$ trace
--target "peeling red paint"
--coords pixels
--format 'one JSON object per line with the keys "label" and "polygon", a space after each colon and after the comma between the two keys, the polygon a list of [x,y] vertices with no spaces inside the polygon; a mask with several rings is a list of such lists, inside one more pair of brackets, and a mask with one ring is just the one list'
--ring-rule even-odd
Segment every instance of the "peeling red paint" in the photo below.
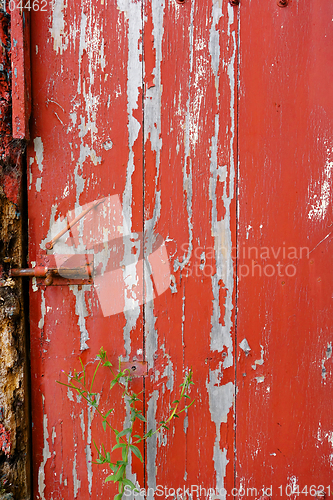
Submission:
{"label": "peeling red paint", "polygon": [[6,431],[5,427],[0,422],[0,447],[3,452],[7,455],[11,454],[10,453],[11,447],[11,442],[10,431]]}
{"label": "peeling red paint", "polygon": [[0,161],[7,163],[10,156],[11,128],[11,86],[10,75],[11,71],[10,64],[10,41],[9,37],[10,21],[9,16],[1,11],[0,13],[0,41],[1,45],[0,54],[0,114],[1,118],[0,125]]}
{"label": "peeling red paint", "polygon": [[17,9],[13,9],[11,16],[11,54],[12,76],[12,133],[14,138],[21,139],[29,139],[29,128],[28,124],[30,113],[30,64],[29,41],[29,11],[25,8],[22,13]]}
{"label": "peeling red paint", "polygon": [[146,34],[145,43],[146,41],[145,50],[145,82],[148,89],[155,85],[155,79],[154,72],[155,66],[156,50],[154,47],[154,42],[153,29],[154,29],[151,9],[148,9],[147,13],[147,17],[145,29],[145,36]]}
{"label": "peeling red paint", "polygon": [[20,182],[21,182],[20,177],[14,172],[10,172],[1,179],[1,183],[3,187],[5,195],[6,195],[7,199],[11,201],[16,204],[17,204],[19,200]]}
{"label": "peeling red paint", "polygon": [[19,141],[13,140],[11,119],[12,121],[11,96],[12,87],[11,80],[11,52],[10,31],[11,25],[9,15],[0,11],[0,41],[1,45],[0,54],[0,152],[0,184],[5,195],[11,202],[18,204],[19,200],[21,179],[21,162],[20,158],[25,146]]}
{"label": "peeling red paint", "polygon": [[11,93],[12,89],[11,76],[11,51],[10,32],[11,24],[9,15],[0,11],[0,41],[1,45],[0,56],[0,154],[0,184],[5,195],[11,202],[18,204],[19,200],[21,179],[21,162],[20,158],[25,147],[21,141],[13,140],[12,127],[12,102]]}

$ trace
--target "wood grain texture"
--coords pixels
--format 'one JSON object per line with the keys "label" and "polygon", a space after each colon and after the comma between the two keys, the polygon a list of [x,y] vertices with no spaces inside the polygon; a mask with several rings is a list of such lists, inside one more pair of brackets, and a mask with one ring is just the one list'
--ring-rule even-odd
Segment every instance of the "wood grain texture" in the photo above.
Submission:
{"label": "wood grain texture", "polygon": [[[242,4],[240,15],[240,49],[239,154],[239,218],[238,224],[239,270],[237,332],[237,378],[238,394],[236,403],[237,423],[237,484],[258,489],[273,485],[273,496],[280,495],[279,485],[285,497],[285,486],[296,485],[302,490],[305,485],[319,485],[330,486],[332,478],[331,414],[332,410],[332,231],[332,87],[330,83],[332,76],[332,5],[328,2],[291,2],[283,9],[270,2],[265,3],[254,0]],[[251,350],[247,355],[238,345],[246,337]]]}
{"label": "wood grain texture", "polygon": [[176,422],[173,430],[147,444],[147,487],[187,488],[195,495],[205,495],[209,488],[231,489],[233,484],[233,429],[234,371],[233,354],[235,279],[233,272],[232,248],[235,244],[235,192],[236,104],[237,23],[234,10],[227,2],[195,1],[180,3],[154,0],[146,2],[145,51],[149,62],[144,104],[145,146],[145,227],[149,239],[160,233],[167,243],[172,279],[170,290],[145,307],[146,353],[150,369],[146,389],[149,423],[163,418],[186,371],[192,366],[195,384],[192,394],[196,399],[195,408],[185,417]]}
{"label": "wood grain texture", "polygon": [[[110,2],[102,7],[100,1],[67,3],[57,1],[48,5],[48,12],[32,12],[32,50],[33,102],[32,139],[28,151],[29,234],[30,238],[29,257],[33,265],[39,252],[46,252],[46,245],[61,228],[61,220],[70,212],[103,197],[118,195],[130,232],[139,233],[143,231],[142,166],[142,38],[141,3]],[[142,359],[143,337],[142,309],[138,308],[104,317],[94,286],[37,287],[32,283],[30,304],[33,430],[33,449],[35,498],[46,499],[102,498],[116,493],[116,488],[103,482],[107,472],[91,463],[96,457],[92,439],[110,448],[110,442],[103,432],[100,420],[76,400],[76,396],[57,384],[56,380],[66,381],[62,369],[68,373],[79,367],[79,357],[87,364],[94,360],[101,346],[108,352],[111,361],[117,364],[119,355],[125,359]],[[115,410],[114,427],[122,428],[126,414],[120,391],[114,390],[116,400],[107,402]],[[85,245],[89,248],[89,235],[93,236],[93,227],[82,220]],[[138,460],[133,458],[133,476],[141,481],[143,470]],[[106,377],[97,382],[107,397],[110,379]],[[143,384],[141,379],[134,387],[140,392]],[[54,252],[66,253],[65,249],[54,246]],[[111,301],[123,290],[110,293]],[[71,247],[71,237],[69,233],[64,238]],[[123,225],[123,219],[116,224]]]}

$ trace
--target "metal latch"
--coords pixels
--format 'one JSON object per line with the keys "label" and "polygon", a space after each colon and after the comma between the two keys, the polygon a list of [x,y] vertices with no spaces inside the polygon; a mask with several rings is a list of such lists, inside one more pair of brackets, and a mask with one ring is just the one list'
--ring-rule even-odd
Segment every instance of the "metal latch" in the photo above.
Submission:
{"label": "metal latch", "polygon": [[93,284],[94,256],[91,254],[74,254],[58,255],[38,255],[35,268],[14,268],[10,270],[10,277],[36,277],[38,285],[44,285],[48,286],[52,285],[81,284]]}

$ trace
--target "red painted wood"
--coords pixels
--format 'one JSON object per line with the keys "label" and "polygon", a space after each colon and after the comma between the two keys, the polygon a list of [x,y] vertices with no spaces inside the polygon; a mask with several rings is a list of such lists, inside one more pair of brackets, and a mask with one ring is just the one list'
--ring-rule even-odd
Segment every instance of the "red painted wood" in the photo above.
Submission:
{"label": "red painted wood", "polygon": [[29,121],[31,110],[31,86],[30,63],[30,12],[26,9],[13,8],[11,12],[11,55],[12,77],[12,136],[16,139],[29,139]]}
{"label": "red painted wood", "polygon": [[[242,2],[240,15],[239,188],[238,270],[239,276],[237,311],[237,387],[236,413],[237,488],[259,488],[272,486],[272,498],[286,498],[292,484],[301,490],[312,485],[332,486],[332,236],[331,228],[332,208],[332,66],[333,8],[330,2],[313,1],[304,3],[290,1],[287,8],[279,8],[274,2]],[[238,345],[246,338],[251,350],[247,355]],[[290,498],[306,498],[295,494]]]}
{"label": "red painted wood", "polygon": [[[243,495],[248,498],[287,497],[286,485],[329,485],[332,464],[331,393],[332,389],[331,264],[332,114],[331,66],[332,6],[314,0],[302,5],[293,0],[283,9],[274,2],[242,2],[239,7],[213,0],[160,0],[63,3],[57,0],[44,11],[32,12],[32,85],[33,107],[28,159],[29,227],[29,258],[32,266],[63,227],[76,221],[79,207],[88,214],[72,228],[59,253],[66,254],[69,246],[98,254],[104,244],[111,255],[106,270],[121,278],[125,260],[139,258],[132,283],[140,310],[129,312],[123,291],[97,281],[100,288],[71,286],[32,287],[30,304],[34,479],[35,499],[111,498],[116,490],[103,482],[105,473],[90,463],[91,436],[105,436],[96,417],[89,423],[88,414],[56,380],[77,365],[79,357],[90,363],[103,345],[115,363],[121,354],[125,360],[147,361],[149,375],[132,383],[142,395],[148,430],[164,419],[187,370],[193,368],[195,407],[146,445],[144,466],[133,458],[132,479],[149,491],[148,498],[173,494],[184,495],[184,487],[195,498],[209,498],[208,489],[219,489],[220,498]],[[115,207],[112,220],[100,204],[90,211],[94,201],[119,195],[120,211]],[[122,427],[126,413],[121,403],[108,399],[116,411],[115,424]],[[110,221],[125,218],[129,234],[123,235]],[[100,242],[101,228],[108,229],[109,239],[119,243]],[[107,395],[108,379],[101,378],[96,383]]]}
{"label": "red painted wood", "polygon": [[[143,199],[145,206],[145,254],[149,255],[159,234],[166,243],[173,283],[165,292],[155,281],[155,300],[145,305],[144,353],[150,370],[145,386],[145,404],[149,429],[165,416],[186,371],[192,366],[196,383],[193,395],[197,398],[196,409],[175,424],[167,438],[162,435],[146,447],[146,483],[134,459],[134,470],[141,484],[154,488],[190,487],[196,496],[196,488],[231,488],[233,484],[233,422],[234,374],[233,353],[235,284],[231,254],[235,236],[236,82],[236,24],[233,7],[207,2],[201,4],[144,2],[145,24],[144,28],[145,86],[143,123],[140,96],[141,75],[131,69],[140,50],[140,34],[133,40],[138,24],[139,4],[131,1],[125,17],[120,4],[110,6],[106,18],[95,4],[89,10],[79,4],[55,9],[43,17],[42,12],[33,15],[33,138],[29,150],[30,262],[35,262],[38,254],[55,235],[50,233],[50,223],[60,217],[72,220],[75,214],[67,215],[78,203],[82,206],[104,196],[120,192],[128,213],[132,212],[132,231],[142,232]],[[108,318],[102,318],[94,290],[81,291],[63,286],[33,290],[31,296],[32,360],[35,486],[37,497],[49,499],[54,491],[69,498],[74,496],[112,494],[112,488],[103,486],[96,470],[90,485],[84,451],[87,441],[80,428],[79,409],[64,390],[54,384],[62,369],[69,370],[80,356],[80,328],[89,331],[88,349],[81,354],[84,361],[90,361],[96,354],[100,345],[110,349],[114,359],[126,349],[128,355],[142,356],[142,316],[137,317],[131,332],[123,337],[122,330],[131,329],[123,314]],[[202,458],[200,471],[192,460],[194,453]],[[144,141],[144,177],[142,170],[142,137]],[[77,241],[77,227],[71,229],[73,241]],[[76,27],[78,35],[70,35],[69,26]],[[80,293],[84,296],[80,305],[76,296]],[[160,280],[165,271],[153,275]],[[92,433],[99,428],[94,419]],[[73,423],[64,418],[72,414]],[[93,24],[102,34],[99,38]],[[131,172],[133,157],[135,169]]]}
{"label": "red painted wood", "polygon": [[[29,238],[29,260],[32,265],[58,230],[50,233],[51,224],[77,208],[106,196],[118,195],[124,212],[131,214],[132,232],[142,233],[143,210],[142,189],[142,141],[141,70],[137,89],[128,71],[131,62],[140,68],[141,34],[137,29],[135,44],[128,34],[140,24],[140,9],[127,13],[113,2],[102,8],[100,1],[89,2],[48,3],[46,12],[32,12],[32,77],[33,107],[30,144],[28,150]],[[38,288],[32,283],[30,304],[34,491],[34,499],[112,498],[116,491],[114,485],[103,483],[107,471],[91,463],[96,457],[92,439],[110,448],[110,439],[106,438],[100,420],[77,402],[75,396],[55,382],[64,379],[63,369],[67,372],[79,367],[79,356],[85,364],[93,361],[102,345],[107,350],[110,360],[117,363],[118,358],[143,360],[142,311],[133,319],[120,313],[104,317],[95,287],[59,286]],[[108,398],[109,378],[104,376],[96,384],[101,387],[110,407],[115,409],[114,426],[122,429],[125,416],[120,390],[114,389],[115,400]],[[143,468],[137,458],[133,458],[133,474],[142,484]],[[142,389],[142,378],[132,383],[138,393]],[[89,339],[81,340],[86,330]],[[81,351],[84,341],[88,348]]]}
{"label": "red painted wood", "polygon": [[[207,498],[209,489],[224,487],[230,491],[233,486],[234,473],[233,462],[233,403],[235,374],[233,360],[234,310],[229,309],[235,298],[234,278],[232,272],[231,246],[235,245],[235,184],[234,177],[236,138],[235,134],[236,104],[236,41],[237,21],[233,19],[234,11],[228,4],[208,1],[163,2],[163,8],[157,9],[157,2],[146,1],[145,54],[147,63],[145,77],[145,227],[149,238],[158,233],[166,240],[172,276],[172,287],[145,308],[146,348],[149,376],[145,383],[149,422],[163,420],[186,372],[192,366],[195,384],[191,394],[197,400],[186,419],[182,417],[171,426],[172,430],[147,444],[147,488],[172,495],[175,491],[184,496],[184,488],[195,497]],[[229,277],[226,270],[230,264]]]}

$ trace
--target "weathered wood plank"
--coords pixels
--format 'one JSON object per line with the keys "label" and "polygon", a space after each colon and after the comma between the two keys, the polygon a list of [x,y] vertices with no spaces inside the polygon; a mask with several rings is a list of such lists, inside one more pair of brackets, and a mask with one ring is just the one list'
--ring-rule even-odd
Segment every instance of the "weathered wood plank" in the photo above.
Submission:
{"label": "weathered wood plank", "polygon": [[150,239],[160,233],[167,243],[172,277],[171,289],[145,307],[146,331],[146,353],[151,375],[146,383],[149,422],[159,421],[165,416],[173,395],[187,370],[192,367],[194,372],[196,405],[185,419],[176,422],[173,431],[147,444],[147,488],[180,488],[184,495],[184,484],[194,496],[205,496],[204,488],[232,489],[233,483],[233,443],[234,355],[233,351],[235,279],[233,268],[232,248],[235,244],[235,180],[237,27],[236,12],[227,2],[211,1],[189,1],[181,4],[173,1],[150,0],[146,3],[145,46],[146,65],[145,114],[145,228]]}
{"label": "weathered wood plank", "polygon": [[[66,244],[74,248],[79,243],[90,251],[95,236],[103,233],[102,250],[94,251],[98,267],[109,265],[113,242],[107,239],[124,227],[130,233],[143,233],[142,167],[142,22],[140,2],[110,1],[104,3],[99,1],[65,2],[57,0],[47,4],[47,12],[32,12],[32,58],[33,94],[32,139],[28,151],[29,172],[28,177],[30,242],[29,255],[31,264],[36,260],[38,252],[46,252],[46,245],[65,223],[64,216],[73,219],[73,211],[103,197],[118,195],[122,213],[110,221],[116,228],[86,219],[81,220],[78,233],[75,227],[72,231],[72,238],[62,238],[63,246],[54,246],[54,253],[66,253]],[[91,463],[96,457],[92,440],[103,442],[110,448],[110,441],[102,430],[101,421],[76,401],[75,396],[55,383],[64,377],[60,370],[70,371],[79,364],[79,356],[85,363],[93,361],[101,346],[107,350],[112,361],[117,362],[119,355],[126,359],[142,359],[142,339],[143,319],[139,304],[132,310],[128,303],[128,290],[121,286],[117,289],[107,288],[111,305],[123,295],[123,308],[112,315],[105,315],[95,286],[72,286],[37,288],[33,282],[31,293],[31,353],[35,496],[40,499],[111,498],[116,492],[116,486],[104,483],[105,471]],[[115,401],[108,402],[115,409],[114,426],[122,428],[126,412],[118,392]],[[129,236],[126,249],[120,244],[116,256],[120,262],[132,251]],[[144,470],[137,460],[133,459],[134,472],[141,481]],[[104,395],[108,395],[109,385],[106,377],[103,389]],[[138,392],[142,390],[142,380],[135,384]]]}
{"label": "weathered wood plank", "polygon": [[[242,3],[240,14],[239,189],[238,267],[239,271],[237,333],[238,354],[237,381],[237,486],[262,488],[273,486],[273,497],[286,497],[285,487],[294,485],[301,489],[306,485],[330,485],[332,461],[331,422],[332,400],[332,255],[331,251],[332,183],[332,65],[333,8],[331,3],[314,0],[306,3],[292,2],[285,8],[278,7],[275,2],[252,1]],[[247,354],[238,346],[245,338],[251,349]]]}

